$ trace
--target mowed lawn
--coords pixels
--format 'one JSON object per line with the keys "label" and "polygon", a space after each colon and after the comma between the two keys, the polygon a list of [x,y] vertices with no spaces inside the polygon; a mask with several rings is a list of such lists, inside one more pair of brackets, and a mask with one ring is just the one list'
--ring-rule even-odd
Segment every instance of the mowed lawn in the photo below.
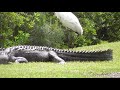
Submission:
{"label": "mowed lawn", "polygon": [[18,64],[14,63],[3,65],[4,64],[0,64],[0,78],[105,78],[101,75],[111,73],[120,72],[120,42],[115,42],[113,43],[109,43],[97,45],[89,46],[75,48],[72,50],[100,50],[113,49],[113,60],[111,61],[105,61],[87,62],[67,62],[67,63],[63,65],[53,62],[40,62],[26,63]]}

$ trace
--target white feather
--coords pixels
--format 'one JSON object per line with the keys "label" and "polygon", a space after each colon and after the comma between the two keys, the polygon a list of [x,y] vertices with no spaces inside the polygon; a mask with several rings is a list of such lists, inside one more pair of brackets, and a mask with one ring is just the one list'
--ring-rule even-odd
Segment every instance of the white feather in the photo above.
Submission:
{"label": "white feather", "polygon": [[63,26],[67,27],[75,32],[76,32],[81,35],[83,34],[83,30],[81,25],[77,17],[71,12],[55,12],[55,15],[60,21],[63,25]]}

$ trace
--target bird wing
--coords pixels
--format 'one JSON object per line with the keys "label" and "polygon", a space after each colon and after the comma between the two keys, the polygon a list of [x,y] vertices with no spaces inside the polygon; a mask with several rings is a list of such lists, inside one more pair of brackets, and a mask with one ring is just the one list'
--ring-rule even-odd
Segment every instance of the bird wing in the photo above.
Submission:
{"label": "bird wing", "polygon": [[80,23],[78,19],[73,13],[69,12],[55,12],[55,14],[60,21],[64,26],[69,28],[76,32],[80,32],[81,29],[82,31],[82,25],[81,27]]}

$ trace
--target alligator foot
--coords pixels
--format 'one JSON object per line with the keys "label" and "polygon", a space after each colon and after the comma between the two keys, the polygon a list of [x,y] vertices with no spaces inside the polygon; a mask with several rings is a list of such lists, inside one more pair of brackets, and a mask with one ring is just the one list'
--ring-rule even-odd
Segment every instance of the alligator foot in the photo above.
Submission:
{"label": "alligator foot", "polygon": [[66,62],[59,62],[59,64],[66,64]]}
{"label": "alligator foot", "polygon": [[23,57],[17,57],[16,61],[14,62],[19,63],[28,63],[27,59]]}
{"label": "alligator foot", "polygon": [[28,60],[26,58],[22,57],[14,57],[15,59],[15,63],[28,63]]}
{"label": "alligator foot", "polygon": [[65,61],[57,55],[57,53],[53,51],[49,51],[49,56],[54,60],[57,62],[59,62],[59,64],[65,64]]}

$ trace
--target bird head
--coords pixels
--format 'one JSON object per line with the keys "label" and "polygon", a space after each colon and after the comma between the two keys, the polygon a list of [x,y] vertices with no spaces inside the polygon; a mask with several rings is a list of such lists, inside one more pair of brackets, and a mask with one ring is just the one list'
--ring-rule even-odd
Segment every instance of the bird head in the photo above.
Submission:
{"label": "bird head", "polygon": [[83,30],[78,31],[80,32],[75,32],[79,35],[83,35]]}

